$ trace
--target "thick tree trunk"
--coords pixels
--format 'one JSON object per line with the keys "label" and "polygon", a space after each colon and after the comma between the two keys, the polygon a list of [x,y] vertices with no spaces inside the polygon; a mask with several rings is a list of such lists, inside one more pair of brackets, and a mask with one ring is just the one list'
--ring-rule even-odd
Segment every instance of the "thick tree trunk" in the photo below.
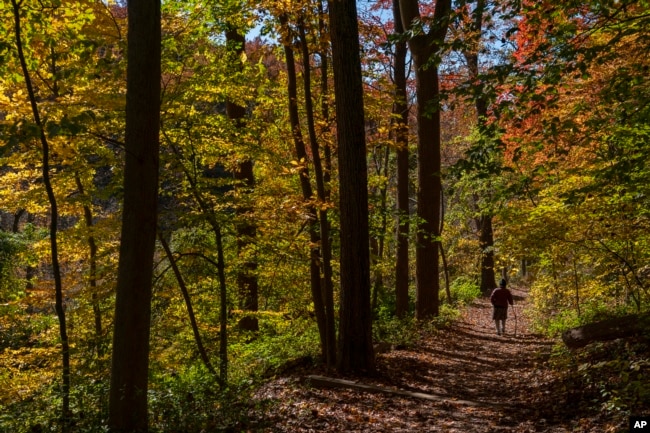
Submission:
{"label": "thick tree trunk", "polygon": [[[240,307],[244,312],[249,311],[255,313],[259,310],[258,294],[259,290],[257,275],[257,263],[253,257],[249,257],[251,246],[255,242],[257,227],[252,221],[250,215],[252,208],[247,205],[236,207],[237,219],[236,223],[238,255],[245,257],[237,274]],[[230,27],[226,32],[226,39],[228,48],[231,52],[230,61],[234,63],[233,67],[237,70],[241,69],[240,62],[241,55],[245,50],[245,38],[238,29]],[[252,160],[248,159],[239,163],[234,175],[238,183],[236,188],[243,188],[249,192],[254,188],[255,183]],[[226,100],[226,110],[228,118],[235,123],[236,128],[241,129],[245,127],[246,108],[230,100]],[[253,316],[244,316],[239,323],[240,328],[251,331],[257,331],[259,327],[257,318]]]}
{"label": "thick tree trunk", "polygon": [[[436,65],[431,63],[445,37],[448,26],[448,15],[451,5],[451,0],[439,0],[436,4],[433,20],[435,24],[428,34],[415,35],[409,42],[414,61],[416,77],[416,95],[418,103],[418,171],[417,214],[419,223],[416,238],[416,277],[417,281],[416,302],[416,318],[423,320],[439,314],[439,238],[441,194],[440,113],[438,99],[439,95],[438,70]],[[408,29],[420,19],[418,0],[400,0],[400,10],[404,27]]]}
{"label": "thick tree trunk", "polygon": [[440,115],[438,107],[433,104],[439,93],[437,68],[433,66],[425,67],[434,51],[421,46],[418,50],[412,49],[416,71],[416,92],[419,103],[418,112],[418,177],[417,212],[419,224],[416,236],[416,277],[417,281],[416,302],[416,318],[423,320],[439,315],[439,238],[441,186],[440,127]]}
{"label": "thick tree trunk", "polygon": [[[395,44],[394,67],[395,99],[393,106],[393,115],[396,120],[395,131],[395,142],[397,150],[397,241],[396,264],[396,315],[401,318],[405,317],[409,308],[409,240],[410,220],[409,197],[408,109],[406,87],[406,63],[407,49],[406,42],[400,41]],[[393,0],[393,11],[396,35],[401,35],[404,31],[399,8],[399,0]]]}
{"label": "thick tree trunk", "polygon": [[158,183],[161,74],[161,9],[159,0],[144,0],[128,3],[128,50],[125,153],[124,196],[120,253],[117,280],[108,424],[111,432],[146,432],[148,428],[148,372],[153,263],[156,236]]}
{"label": "thick tree trunk", "polygon": [[18,209],[14,214],[14,216],[12,224],[12,233],[17,234],[19,231],[20,220],[25,213],[26,213],[26,209]]}
{"label": "thick tree trunk", "polygon": [[[318,5],[318,26],[320,38],[319,54],[320,62],[320,69],[321,113],[323,126],[321,134],[328,135],[330,131],[330,114],[328,98],[329,94],[329,82],[328,78],[329,64],[328,56],[329,46],[329,34],[326,28],[323,1],[319,0]],[[334,310],[334,290],[332,276],[323,278],[330,280],[330,286],[324,288],[324,303],[326,307],[326,320],[328,356],[327,366],[336,364],[336,322]],[[325,190],[324,194],[325,200],[329,201],[331,197],[330,185],[332,166],[331,146],[326,142],[323,147],[323,178]],[[323,252],[325,262],[329,264],[331,274],[332,248],[330,224],[328,219],[325,226],[321,227],[321,235],[328,237],[329,248]]]}
{"label": "thick tree trunk", "polygon": [[[252,222],[250,213],[253,209],[249,206],[237,206],[238,219],[236,228],[237,232],[237,240],[238,254],[244,258],[237,275],[237,281],[239,290],[240,308],[245,312],[257,313],[259,309],[259,287],[257,275],[257,262],[252,252],[257,234],[257,226]],[[240,163],[235,174],[235,178],[243,182],[250,191],[254,186],[253,164],[251,159]],[[245,316],[240,320],[239,325],[242,329],[250,331],[255,331],[259,330],[259,325],[257,317],[251,316]]]}
{"label": "thick tree trunk", "polygon": [[479,227],[479,243],[481,254],[481,274],[480,289],[482,293],[486,294],[491,292],[496,287],[494,252],[494,243],[492,223],[492,215],[485,214],[478,218],[477,220]]}
{"label": "thick tree trunk", "polygon": [[571,349],[577,349],[598,341],[605,341],[634,336],[647,333],[650,328],[650,316],[646,315],[631,315],[618,318],[614,318],[588,324],[565,331],[562,335],[563,342]]}
{"label": "thick tree trunk", "polygon": [[337,368],[342,373],[371,373],[376,369],[372,343],[370,297],[370,275],[367,170],[363,95],[356,4],[354,0],[330,0],[329,6],[336,107],[338,154],[340,189],[340,243],[341,249],[340,266],[341,280],[339,336]]}

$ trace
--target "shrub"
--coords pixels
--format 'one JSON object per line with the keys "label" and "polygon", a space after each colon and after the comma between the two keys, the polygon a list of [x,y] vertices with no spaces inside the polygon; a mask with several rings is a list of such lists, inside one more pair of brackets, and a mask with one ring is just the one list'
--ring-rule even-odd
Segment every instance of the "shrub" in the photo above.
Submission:
{"label": "shrub", "polygon": [[446,293],[443,289],[441,292],[441,300],[443,303],[447,303],[459,306],[464,306],[469,304],[481,295],[479,285],[473,280],[467,277],[462,276],[455,279],[450,286],[450,290],[452,299],[448,301]]}

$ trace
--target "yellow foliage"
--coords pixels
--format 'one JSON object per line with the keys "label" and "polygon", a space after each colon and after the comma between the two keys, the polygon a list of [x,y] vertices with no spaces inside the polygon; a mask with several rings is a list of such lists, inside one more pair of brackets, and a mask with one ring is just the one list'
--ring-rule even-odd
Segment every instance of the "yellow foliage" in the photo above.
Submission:
{"label": "yellow foliage", "polygon": [[58,371],[55,365],[58,360],[59,353],[56,347],[38,348],[5,349],[0,355],[0,380],[3,384],[3,391],[0,395],[0,404],[4,405],[27,399],[38,394],[41,388],[56,379]]}

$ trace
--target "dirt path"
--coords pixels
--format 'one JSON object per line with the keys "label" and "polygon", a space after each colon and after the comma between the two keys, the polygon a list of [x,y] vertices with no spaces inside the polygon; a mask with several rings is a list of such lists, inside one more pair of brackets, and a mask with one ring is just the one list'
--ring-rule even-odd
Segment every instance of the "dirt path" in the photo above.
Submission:
{"label": "dirt path", "polygon": [[[552,347],[552,343],[531,333],[525,315],[525,293],[514,288],[517,319],[515,336],[515,320],[511,310],[506,336],[497,336],[491,317],[491,307],[487,299],[481,299],[468,309],[460,320],[451,327],[407,350],[395,350],[377,357],[379,377],[359,379],[362,383],[389,388],[432,394],[442,399],[434,401],[380,393],[368,393],[344,389],[315,389],[300,379],[305,375],[277,379],[261,389],[257,396],[259,402],[275,402],[263,410],[255,411],[249,431],[278,432],[437,432],[461,433],[474,432],[533,432],[560,433],[574,430],[567,420],[553,419],[552,410],[554,396],[549,395],[547,384],[554,379],[543,363]],[[558,406],[563,404],[562,398],[556,398]]]}

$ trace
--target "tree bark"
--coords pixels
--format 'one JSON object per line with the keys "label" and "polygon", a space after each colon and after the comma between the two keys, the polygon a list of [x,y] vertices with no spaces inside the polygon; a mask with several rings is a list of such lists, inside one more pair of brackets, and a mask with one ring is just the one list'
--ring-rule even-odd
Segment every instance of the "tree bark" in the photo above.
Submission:
{"label": "tree bark", "polygon": [[219,349],[220,359],[220,377],[222,386],[227,385],[228,379],[228,344],[227,321],[227,289],[225,271],[225,260],[222,235],[220,225],[214,224],[215,241],[217,246],[217,254],[218,258],[217,267],[219,285],[220,303],[220,345]]}
{"label": "tree bark", "polygon": [[120,252],[117,281],[108,425],[111,432],[146,432],[148,428],[148,405],[147,398],[150,324],[153,266],[157,222],[161,73],[161,9],[159,0],[128,1],[128,49],[125,152],[124,195]]}
{"label": "tree bark", "polygon": [[439,92],[438,85],[438,73],[435,67],[423,68],[434,51],[422,48],[414,58],[414,62],[418,71],[416,75],[417,79],[416,90],[418,101],[418,176],[417,211],[419,223],[416,236],[416,316],[420,321],[439,315],[439,233],[441,180],[440,135],[440,115],[437,107],[432,107]]}
{"label": "tree bark", "polygon": [[[397,150],[397,240],[396,263],[396,315],[400,318],[404,318],[408,312],[409,306],[409,237],[410,223],[409,190],[408,109],[406,87],[406,65],[407,47],[405,41],[398,41],[395,45],[394,68],[395,100],[393,104],[393,115],[396,120],[395,131],[395,142]],[[396,36],[404,34],[404,29],[399,8],[399,0],[393,0],[393,12]]]}
{"label": "tree bark", "polygon": [[[416,78],[416,93],[418,108],[417,120],[418,146],[418,181],[417,204],[418,227],[416,237],[416,318],[423,321],[439,314],[439,237],[441,193],[441,158],[440,149],[441,143],[438,69],[432,57],[438,52],[447,32],[449,21],[448,15],[451,8],[451,0],[439,0],[436,4],[431,31],[425,34],[418,34],[410,39],[409,44],[414,61]],[[419,5],[418,0],[400,0],[400,9],[404,29],[410,29],[420,21]]]}
{"label": "tree bark", "polygon": [[562,335],[562,339],[568,348],[573,349],[577,349],[599,341],[605,341],[645,334],[650,327],[650,316],[646,315],[631,315],[618,318],[614,318],[588,324],[565,331]]}
{"label": "tree bark", "polygon": [[481,274],[480,289],[482,293],[486,294],[491,292],[496,287],[494,251],[494,241],[492,221],[492,214],[485,214],[477,218],[479,229],[479,245],[481,253]]}
{"label": "tree bark", "polygon": [[356,4],[355,0],[330,0],[329,5],[336,111],[340,194],[340,249],[341,293],[337,369],[342,373],[372,373],[375,369],[375,361],[372,343],[370,297],[370,271],[367,172],[363,94]]}
{"label": "tree bark", "polygon": [[25,209],[22,208],[17,210],[14,214],[14,216],[12,226],[12,233],[16,234],[19,232],[19,228],[20,220],[25,213],[27,213]]}
{"label": "tree bark", "polygon": [[[480,272],[480,291],[485,294],[489,293],[496,287],[494,251],[494,239],[492,223],[493,215],[488,211],[484,211],[476,220],[479,231],[479,245],[481,257]],[[467,63],[471,82],[478,82],[479,78],[478,58],[483,19],[483,15],[485,8],[485,0],[477,0],[476,8],[473,12],[474,18],[469,27],[470,32],[467,43],[468,47],[463,53]],[[476,92],[475,107],[479,131],[482,133],[486,133],[487,102],[482,92]]]}

